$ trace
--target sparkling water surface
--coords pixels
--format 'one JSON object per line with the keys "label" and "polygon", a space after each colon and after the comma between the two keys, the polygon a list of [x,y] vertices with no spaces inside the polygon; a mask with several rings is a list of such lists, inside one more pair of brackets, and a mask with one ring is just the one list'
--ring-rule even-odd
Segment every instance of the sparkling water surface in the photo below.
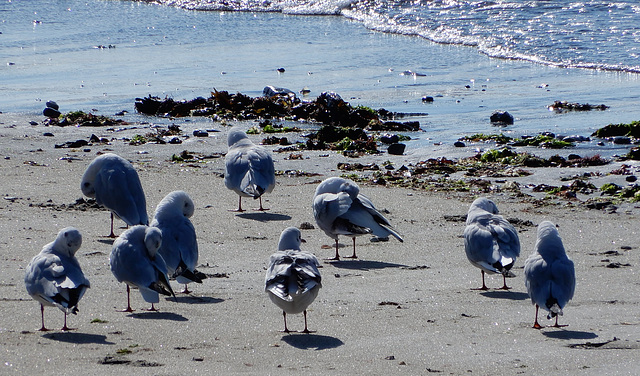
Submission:
{"label": "sparkling water surface", "polygon": [[[429,114],[417,118],[426,132],[414,134],[413,149],[428,154],[439,150],[437,143],[449,144],[463,135],[506,132],[513,136],[549,131],[561,134],[589,135],[596,129],[611,123],[629,122],[640,119],[640,85],[637,74],[624,69],[611,70],[568,68],[558,64],[541,64],[526,60],[493,58],[479,47],[481,43],[441,44],[422,37],[372,31],[369,24],[343,17],[365,3],[327,3],[329,11],[314,11],[328,16],[302,16],[291,10],[272,12],[194,11],[183,8],[138,2],[106,0],[34,1],[7,1],[0,3],[0,111],[40,114],[47,100],[56,100],[63,111],[82,110],[111,115],[124,109],[133,113],[134,98],[150,95],[187,99],[207,95],[214,89],[259,96],[266,85],[285,87],[297,91],[308,86],[311,100],[324,91],[335,91],[352,104],[400,112]],[[610,110],[556,114],[546,109],[554,100],[609,105]],[[493,127],[488,118],[494,110],[508,110],[516,119],[515,125],[505,128]],[[414,3],[422,11],[438,6],[445,12],[445,2]],[[419,12],[405,3],[384,3],[397,11],[404,5],[407,15]],[[456,14],[463,10],[451,0],[448,12]],[[498,5],[508,9],[506,2],[497,2],[486,10],[493,13]],[[578,147],[589,151],[597,146],[589,142]],[[618,153],[619,147],[609,146],[604,154]],[[477,6],[466,2],[469,12],[480,12]],[[436,99],[430,105],[421,100],[427,95]],[[633,51],[635,44],[618,50]],[[419,75],[406,75],[403,71],[413,71]],[[300,2],[297,9],[310,9]],[[622,64],[631,67],[634,63],[630,60]]]}

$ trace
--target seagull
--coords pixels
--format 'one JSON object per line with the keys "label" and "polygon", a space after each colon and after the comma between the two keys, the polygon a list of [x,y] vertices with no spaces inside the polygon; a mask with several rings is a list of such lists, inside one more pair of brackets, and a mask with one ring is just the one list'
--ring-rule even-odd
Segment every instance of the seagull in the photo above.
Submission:
{"label": "seagull", "polygon": [[110,267],[113,274],[119,282],[125,282],[127,286],[127,297],[128,305],[124,312],[133,312],[130,303],[130,287],[138,288],[145,301],[152,304],[150,311],[157,311],[153,304],[159,302],[159,294],[176,297],[168,281],[166,264],[162,257],[157,253],[162,241],[162,233],[158,228],[141,225],[135,225],[124,232],[114,241],[110,257]]}
{"label": "seagull", "polygon": [[304,316],[305,326],[303,333],[312,333],[308,330],[307,321],[307,308],[316,298],[321,287],[321,276],[318,269],[318,260],[313,254],[301,251],[300,246],[302,240],[300,230],[294,227],[289,227],[282,232],[279,240],[278,251],[271,256],[265,280],[265,290],[272,302],[283,310],[284,324],[284,332],[289,334],[286,318],[287,313],[294,314],[302,312]]}
{"label": "seagull", "polygon": [[187,193],[183,191],[174,191],[165,196],[157,206],[151,225],[161,230],[162,234],[162,242],[158,252],[166,263],[169,275],[185,286],[182,292],[186,294],[190,293],[186,285],[193,282],[200,283],[208,277],[195,269],[198,259],[198,245],[194,226],[189,219],[194,213],[194,203]]}
{"label": "seagull", "polygon": [[510,271],[520,253],[520,242],[516,229],[508,221],[498,214],[498,209],[494,202],[486,198],[478,198],[471,205],[468,213],[464,235],[464,241],[466,254],[471,264],[481,269],[483,286],[478,290],[489,290],[485,284],[485,272],[493,274],[500,273],[503,277],[503,290],[511,289],[506,284],[506,277],[515,277],[515,275]]}
{"label": "seagull", "polygon": [[275,185],[275,170],[273,161],[271,156],[263,146],[256,145],[249,140],[245,132],[237,128],[232,128],[228,135],[228,151],[225,158],[226,167],[226,171],[224,179],[226,187],[239,195],[239,204],[237,212],[243,212],[241,205],[241,201],[242,197],[250,197],[260,200],[260,211],[268,210],[263,208],[261,198],[264,193],[270,193],[273,189]]}
{"label": "seagull", "polygon": [[40,303],[42,324],[40,331],[48,331],[44,322],[44,306],[55,306],[64,312],[64,325],[61,330],[66,331],[70,330],[67,326],[67,313],[77,314],[78,310],[77,306],[90,284],[89,280],[84,276],[75,254],[80,247],[82,242],[81,232],[72,227],[68,227],[59,231],[55,240],[44,246],[40,253],[33,258],[27,266],[24,281],[28,294]]}
{"label": "seagull", "polygon": [[333,177],[325,180],[319,184],[314,195],[313,206],[314,217],[319,227],[330,237],[336,241],[336,252],[335,257],[329,260],[339,260],[338,245],[338,234],[353,238],[353,255],[347,258],[356,258],[355,237],[367,234],[373,234],[381,238],[387,238],[390,234],[403,243],[402,237],[392,228],[390,223],[374,206],[370,199],[359,193],[359,187],[354,181],[337,177]]}
{"label": "seagull", "polygon": [[113,153],[108,153],[97,157],[88,166],[82,178],[81,189],[85,196],[95,198],[97,203],[105,207],[111,211],[111,232],[109,237],[114,238],[113,226],[114,214],[123,220],[128,226],[139,225],[148,225],[145,196],[137,172],[129,161]]}
{"label": "seagull", "polygon": [[562,310],[573,296],[575,289],[575,271],[573,261],[567,257],[562,241],[554,224],[549,221],[543,221],[538,225],[537,238],[534,253],[529,256],[524,265],[525,283],[529,295],[536,308],[536,315],[533,328],[539,329],[543,327],[538,322],[538,312],[539,306],[549,312],[547,319],[556,318],[554,327],[567,326],[558,324],[558,316],[564,315]]}

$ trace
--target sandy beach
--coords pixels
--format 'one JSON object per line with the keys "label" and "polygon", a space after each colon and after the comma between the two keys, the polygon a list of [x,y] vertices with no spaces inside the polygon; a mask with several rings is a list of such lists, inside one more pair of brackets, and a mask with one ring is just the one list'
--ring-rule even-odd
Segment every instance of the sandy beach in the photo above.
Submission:
{"label": "sandy beach", "polygon": [[[637,205],[615,212],[587,209],[581,206],[557,204],[541,206],[506,192],[490,195],[506,218],[517,221],[523,252],[514,269],[518,277],[508,280],[513,290],[472,291],[481,284],[480,272],[466,260],[462,236],[465,215],[476,194],[428,192],[361,184],[361,191],[372,199],[404,237],[405,241],[371,242],[364,236],[357,240],[359,259],[322,263],[323,286],[307,317],[312,334],[282,333],[282,313],[264,294],[264,278],[269,255],[275,251],[281,230],[307,222],[315,224],[310,204],[316,185],[326,177],[341,175],[336,163],[354,160],[329,151],[303,151],[303,160],[287,159],[288,153],[273,153],[277,171],[298,170],[308,173],[279,175],[276,189],[265,199],[266,212],[249,211],[240,214],[227,211],[237,206],[237,196],[223,185],[227,127],[216,126],[207,138],[190,137],[180,144],[130,146],[124,139],[146,131],[149,125],[132,124],[114,132],[104,128],[47,127],[27,123],[43,119],[0,114],[0,132],[2,181],[0,221],[2,254],[0,340],[3,355],[0,374],[146,374],[169,375],[210,373],[219,374],[473,374],[636,374],[640,344],[639,298],[637,276],[639,227]],[[112,151],[132,161],[141,177],[150,216],[161,199],[172,190],[186,190],[197,205],[192,220],[197,231],[200,251],[199,270],[211,276],[201,285],[192,285],[193,294],[159,301],[159,312],[144,312],[148,305],[135,290],[132,295],[133,314],[117,312],[126,306],[125,286],[118,283],[110,272],[108,260],[113,240],[105,237],[110,229],[108,211],[72,206],[82,196],[78,185],[84,169],[99,152]],[[77,257],[92,285],[80,303],[78,316],[69,315],[70,332],[61,332],[63,313],[53,307],[45,310],[46,327],[54,330],[40,333],[40,307],[25,291],[23,279],[26,264],[65,226],[77,226],[84,238]],[[569,256],[576,263],[577,291],[561,319],[566,328],[532,329],[534,310],[525,290],[522,267],[535,242],[537,223],[548,219],[557,224]],[[332,256],[332,240],[317,228],[303,231],[304,249],[323,259]],[[110,139],[109,144],[93,144],[78,149],[54,148],[55,144],[87,138],[92,134]],[[210,156],[197,163],[171,163],[171,156],[185,150]],[[395,164],[415,163],[410,156],[379,155],[362,158],[359,162],[391,160]],[[289,316],[289,328],[301,330],[304,324],[301,315]],[[488,287],[497,288],[503,284],[500,276],[487,277]],[[350,239],[342,238],[344,256],[350,252]],[[542,324],[553,324],[540,314]],[[257,203],[245,201],[247,207],[257,207]],[[115,233],[124,231],[121,220]]]}

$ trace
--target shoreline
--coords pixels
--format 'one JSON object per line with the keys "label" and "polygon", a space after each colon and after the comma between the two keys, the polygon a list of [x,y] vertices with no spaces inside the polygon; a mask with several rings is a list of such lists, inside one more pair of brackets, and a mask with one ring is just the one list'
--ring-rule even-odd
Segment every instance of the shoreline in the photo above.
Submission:
{"label": "shoreline", "polygon": [[[3,268],[0,287],[5,313],[0,321],[0,342],[6,350],[2,373],[75,372],[110,374],[147,371],[164,374],[222,372],[229,374],[321,373],[326,374],[379,374],[440,372],[450,374],[538,374],[542,372],[577,374],[625,374],[634,369],[640,342],[640,325],[635,314],[640,303],[637,292],[638,207],[610,212],[566,204],[540,205],[505,190],[489,192],[506,218],[517,220],[523,254],[517,261],[511,291],[470,291],[480,283],[480,272],[466,260],[461,236],[468,207],[476,193],[424,191],[360,183],[361,190],[382,210],[387,210],[391,223],[406,240],[371,243],[365,238],[357,238],[359,260],[322,263],[323,288],[308,312],[311,335],[281,333],[282,315],[262,290],[269,255],[275,250],[280,232],[286,227],[314,221],[311,209],[312,194],[319,180],[345,173],[337,169],[337,162],[380,163],[389,158],[396,165],[418,162],[411,156],[367,156],[355,159],[324,151],[300,151],[304,159],[287,159],[289,153],[273,153],[277,171],[303,171],[310,174],[278,176],[275,190],[264,200],[269,212],[230,213],[238,198],[222,184],[227,131],[224,127],[204,138],[191,137],[180,144],[129,146],[125,141],[150,125],[113,132],[98,128],[61,128],[7,124],[8,114],[0,114],[3,176],[0,227],[2,232]],[[146,306],[137,292],[132,292],[132,304],[137,311],[129,315],[114,311],[126,304],[125,286],[116,282],[109,269],[108,213],[101,210],[76,210],[68,206],[82,196],[78,185],[85,166],[101,151],[112,151],[132,161],[139,173],[147,197],[148,213],[169,191],[184,189],[197,205],[193,220],[200,247],[199,270],[215,276],[192,288],[194,294],[160,301],[158,313],[139,311]],[[84,240],[77,257],[92,286],[80,303],[78,315],[68,317],[72,332],[38,332],[40,313],[36,302],[27,295],[22,281],[25,264],[66,225],[78,227]],[[546,218],[557,224],[570,258],[576,263],[577,289],[561,320],[568,328],[532,330],[534,308],[525,294],[522,267],[535,242],[535,225]],[[304,249],[323,259],[332,255],[331,240],[317,228],[303,231]],[[77,149],[53,148],[54,143],[91,136],[110,138],[111,144],[96,144]],[[197,162],[171,163],[170,156],[185,150],[212,156]],[[54,308],[45,308],[46,325],[54,329],[62,325],[62,312]],[[302,316],[287,317],[291,329],[302,329]],[[489,288],[501,287],[501,277],[487,277]],[[184,123],[185,134],[198,124]],[[349,248],[350,240],[341,238],[340,243]]]}

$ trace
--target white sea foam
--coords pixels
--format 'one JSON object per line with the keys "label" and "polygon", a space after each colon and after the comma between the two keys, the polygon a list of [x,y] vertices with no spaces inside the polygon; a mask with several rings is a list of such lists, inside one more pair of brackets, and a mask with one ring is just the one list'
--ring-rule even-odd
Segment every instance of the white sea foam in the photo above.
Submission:
{"label": "white sea foam", "polygon": [[413,2],[398,0],[380,2],[368,0],[324,0],[320,1],[302,0],[159,0],[164,4],[195,10],[208,10],[278,12],[295,15],[340,15],[359,21],[372,30],[407,35],[417,35],[437,43],[454,44],[477,47],[479,51],[492,57],[522,60],[555,66],[633,72],[640,73],[640,7],[632,1],[611,2],[604,0],[576,1],[522,1],[504,0],[471,2],[460,0]]}

